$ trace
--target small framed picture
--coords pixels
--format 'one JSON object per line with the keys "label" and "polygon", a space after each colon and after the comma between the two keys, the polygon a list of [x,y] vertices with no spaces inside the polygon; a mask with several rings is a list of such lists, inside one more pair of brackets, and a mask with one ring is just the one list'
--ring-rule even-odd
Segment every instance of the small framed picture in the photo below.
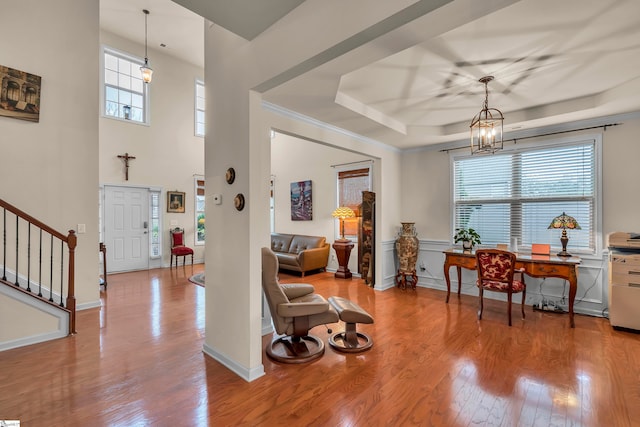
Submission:
{"label": "small framed picture", "polygon": [[169,191],[167,193],[167,212],[172,213],[185,213],[185,192]]}

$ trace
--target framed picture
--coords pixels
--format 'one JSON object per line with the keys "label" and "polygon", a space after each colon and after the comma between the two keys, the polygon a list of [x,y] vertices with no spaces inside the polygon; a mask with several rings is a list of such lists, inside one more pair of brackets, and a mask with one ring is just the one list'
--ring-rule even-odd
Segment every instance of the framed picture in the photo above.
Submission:
{"label": "framed picture", "polygon": [[39,122],[41,87],[41,77],[33,74],[0,65],[0,82],[2,82],[2,87],[0,93],[0,116],[4,116],[12,118],[35,122]]}
{"label": "framed picture", "polygon": [[167,193],[167,212],[172,213],[185,213],[185,192],[169,191]]}
{"label": "framed picture", "polygon": [[305,180],[307,181],[293,182],[291,184],[291,220],[296,221],[301,221],[312,220],[312,180]]}

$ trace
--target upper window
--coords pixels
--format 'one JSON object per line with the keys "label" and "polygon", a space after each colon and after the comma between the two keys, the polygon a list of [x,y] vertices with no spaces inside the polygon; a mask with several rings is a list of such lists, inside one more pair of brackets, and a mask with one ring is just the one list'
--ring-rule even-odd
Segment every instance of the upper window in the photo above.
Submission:
{"label": "upper window", "polygon": [[206,233],[205,226],[205,181],[203,176],[195,176],[195,227],[196,231],[195,236],[195,245],[204,245]]}
{"label": "upper window", "polygon": [[144,62],[140,60],[104,47],[104,72],[103,76],[104,88],[104,116],[142,123],[148,123],[148,108],[147,85],[143,84],[140,67]]}
{"label": "upper window", "polygon": [[509,243],[512,238],[517,238],[520,246],[528,247],[533,243],[547,243],[557,248],[560,244],[560,230],[548,229],[552,219],[564,212],[577,220],[582,229],[569,231],[569,246],[575,252],[596,253],[596,196],[597,190],[596,141],[582,139],[563,143],[516,149],[489,156],[476,156],[453,159],[453,176],[454,228],[473,228],[479,233],[483,244]]}
{"label": "upper window", "polygon": [[[358,237],[358,228],[363,191],[371,191],[371,171],[368,161],[366,165],[351,165],[347,168],[341,167],[337,172],[337,207],[350,207],[356,214],[356,218],[348,218],[344,219],[344,237],[356,241]],[[337,230],[336,237],[340,237],[340,228],[338,225]]]}
{"label": "upper window", "polygon": [[204,82],[196,79],[195,88],[195,136],[205,137],[205,91]]}

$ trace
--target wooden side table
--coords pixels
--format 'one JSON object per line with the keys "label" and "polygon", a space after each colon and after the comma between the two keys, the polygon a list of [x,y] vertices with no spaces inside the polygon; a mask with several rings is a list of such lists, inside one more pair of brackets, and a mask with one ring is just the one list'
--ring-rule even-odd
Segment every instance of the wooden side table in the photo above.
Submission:
{"label": "wooden side table", "polygon": [[348,267],[349,260],[351,252],[354,246],[353,241],[346,239],[344,240],[336,240],[333,245],[335,251],[337,256],[339,267],[335,274],[335,278],[352,279],[352,274]]}

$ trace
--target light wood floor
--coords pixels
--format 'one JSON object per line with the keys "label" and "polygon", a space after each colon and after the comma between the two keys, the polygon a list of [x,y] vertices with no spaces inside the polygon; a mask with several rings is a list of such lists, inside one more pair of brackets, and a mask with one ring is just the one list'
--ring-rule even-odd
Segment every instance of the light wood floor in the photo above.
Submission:
{"label": "light wood floor", "polygon": [[[343,355],[328,347],[322,359],[307,365],[280,365],[263,358],[266,375],[248,384],[202,352],[205,308],[203,288],[186,281],[189,276],[204,269],[199,265],[109,276],[109,291],[102,293],[104,308],[79,312],[77,336],[0,353],[0,419],[20,419],[23,426],[125,426],[465,426],[472,425],[535,426],[640,426],[640,335],[613,331],[607,320],[576,315],[576,329],[569,329],[567,315],[534,312],[528,307],[526,321],[520,319],[514,306],[514,325],[508,328],[505,302],[487,301],[482,322],[476,321],[477,297],[463,296],[444,304],[444,292],[420,288],[416,291],[373,291],[359,280],[335,280],[329,272],[303,278],[281,275],[281,280],[313,283],[320,294],[342,296],[357,302],[375,318],[375,324],[359,327],[376,341],[367,353]],[[326,340],[327,329],[318,326],[312,332]]]}

